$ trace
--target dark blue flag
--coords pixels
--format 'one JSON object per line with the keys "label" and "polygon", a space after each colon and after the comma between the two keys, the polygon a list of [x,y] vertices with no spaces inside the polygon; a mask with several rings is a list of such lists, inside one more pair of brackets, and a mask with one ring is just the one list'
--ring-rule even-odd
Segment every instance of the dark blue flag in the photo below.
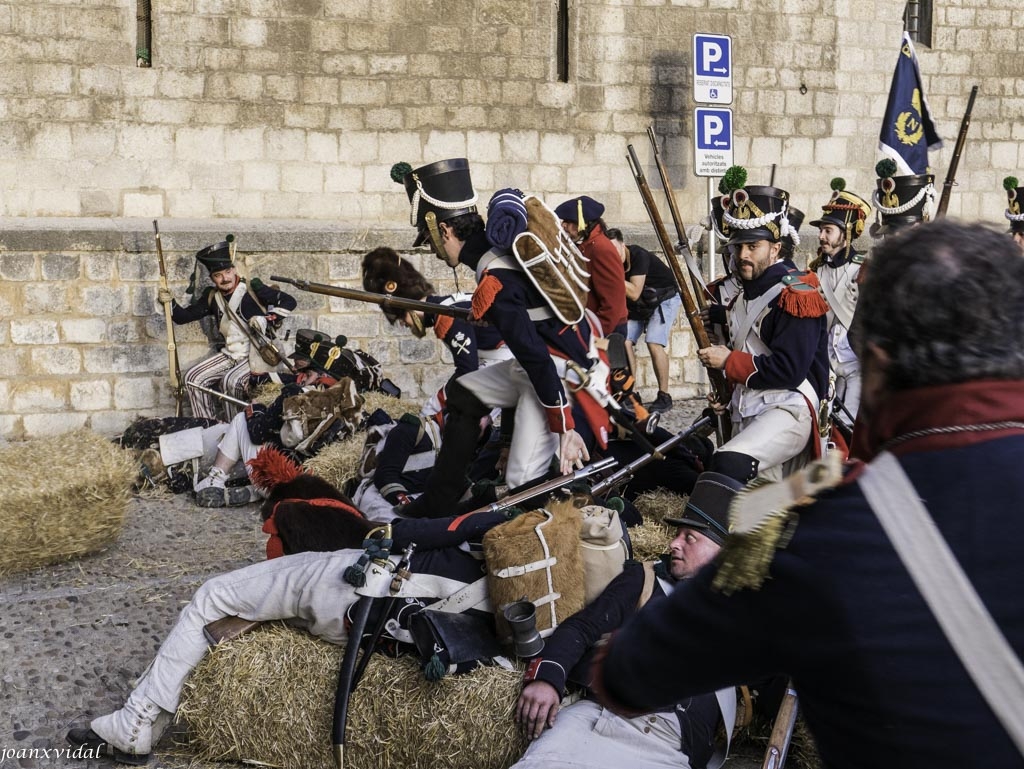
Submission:
{"label": "dark blue flag", "polygon": [[928,171],[928,150],[941,148],[942,144],[934,125],[924,95],[918,62],[910,36],[905,32],[892,81],[886,110],[879,138],[879,147],[884,155],[893,159],[898,164],[900,175],[923,174]]}

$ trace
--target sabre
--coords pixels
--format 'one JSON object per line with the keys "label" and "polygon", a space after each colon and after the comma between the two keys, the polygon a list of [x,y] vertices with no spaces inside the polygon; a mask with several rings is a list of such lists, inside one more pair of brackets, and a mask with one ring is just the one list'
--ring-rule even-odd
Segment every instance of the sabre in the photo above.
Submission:
{"label": "sabre", "polygon": [[251,404],[242,400],[226,394],[201,385],[197,383],[190,382],[186,382],[185,385],[191,388],[211,395],[227,402],[246,408]]}

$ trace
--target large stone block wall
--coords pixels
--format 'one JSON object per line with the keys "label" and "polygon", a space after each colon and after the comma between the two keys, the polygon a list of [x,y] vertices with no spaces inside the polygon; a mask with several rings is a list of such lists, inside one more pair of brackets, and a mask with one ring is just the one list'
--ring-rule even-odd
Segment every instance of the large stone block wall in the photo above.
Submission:
{"label": "large stone block wall", "polygon": [[[303,218],[343,223],[354,228],[400,223],[406,215],[403,194],[387,175],[394,161],[421,163],[449,156],[469,156],[480,194],[513,184],[554,200],[583,191],[605,200],[612,223],[644,222],[644,212],[625,163],[626,144],[635,143],[643,159],[651,157],[643,131],[657,126],[685,218],[694,222],[706,204],[706,181],[692,176],[691,35],[698,31],[731,34],[734,40],[736,161],[749,166],[752,181],[767,181],[772,164],[798,207],[811,212],[827,194],[829,178],[843,174],[852,189],[866,194],[874,184],[875,143],[902,29],[903,2],[870,0],[576,0],[570,3],[569,82],[557,80],[555,4],[516,0],[167,0],[153,4],[153,68],[135,67],[135,0],[0,0],[0,216]],[[933,49],[919,48],[928,99],[948,145],[931,158],[942,177],[971,84],[982,85],[951,211],[954,215],[998,221],[1002,213],[1001,177],[1022,167],[1019,119],[1024,111],[1022,29],[1017,4],[1006,0],[944,0],[936,4]]]}
{"label": "large stone block wall", "polygon": [[[695,32],[727,33],[734,37],[735,161],[749,167],[751,182],[767,182],[775,164],[775,180],[812,219],[834,175],[845,176],[849,189],[867,196],[874,185],[878,133],[902,29],[903,3],[890,0],[574,0],[569,4],[569,82],[558,81],[555,4],[513,0],[167,0],[153,3],[153,67],[135,67],[136,0],[0,0],[0,436],[32,436],[85,424],[113,433],[135,414],[167,413],[162,319],[154,302],[156,282],[148,219],[162,220],[180,294],[194,250],[230,230],[250,239],[258,274],[305,269],[311,279],[354,281],[360,254],[377,244],[409,242],[407,199],[388,174],[392,164],[467,155],[483,202],[498,187],[517,185],[556,203],[572,194],[589,193],[607,204],[606,219],[653,246],[645,212],[625,160],[627,144],[634,144],[659,195],[645,130],[656,126],[684,220],[697,221],[706,210],[708,182],[692,175],[691,35]],[[919,46],[926,95],[947,146],[930,156],[941,184],[971,84],[981,87],[949,214],[1003,225],[1002,176],[1024,173],[1021,139],[1024,132],[1024,20],[1011,0],[944,0],[936,3],[932,49]],[[438,380],[439,349],[387,327],[376,312],[306,295],[295,323],[345,333],[379,357],[410,394],[418,398]],[[674,395],[694,394],[704,387],[681,326],[672,341]],[[182,334],[183,364],[207,349],[198,329]],[[446,290],[454,287],[427,256],[414,254]]]}
{"label": "large stone block wall", "polygon": [[[113,436],[139,416],[168,416],[175,412],[170,388],[166,330],[162,308],[156,300],[160,274],[149,220],[75,220],[45,223],[48,228],[62,223],[63,229],[38,229],[29,225],[0,228],[0,437],[10,440],[62,433],[83,425]],[[284,329],[314,328],[333,336],[346,334],[350,346],[365,350],[382,362],[385,371],[415,405],[437,389],[452,373],[450,354],[432,334],[418,340],[401,326],[391,327],[376,306],[283,287],[298,299],[298,307]],[[275,275],[358,288],[361,257],[374,246],[410,244],[410,228],[353,232],[345,229],[226,222],[239,241],[239,265],[264,281]],[[222,239],[227,229],[168,220],[160,227],[172,292],[182,303],[197,249]],[[687,330],[678,326],[671,341],[673,394],[679,397],[696,395],[701,375]],[[201,322],[174,327],[182,371],[213,350]],[[426,249],[405,249],[404,253],[444,294],[457,289],[453,272]],[[655,388],[649,362],[643,360],[641,381],[651,399]],[[473,274],[460,268],[458,281],[463,290],[472,290]]]}

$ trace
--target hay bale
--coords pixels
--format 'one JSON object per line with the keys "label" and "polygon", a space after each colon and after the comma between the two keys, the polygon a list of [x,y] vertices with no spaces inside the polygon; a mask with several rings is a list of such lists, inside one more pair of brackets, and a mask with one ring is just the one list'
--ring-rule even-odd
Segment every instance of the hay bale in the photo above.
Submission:
{"label": "hay bale", "polygon": [[272,404],[281,394],[283,387],[280,383],[271,381],[262,384],[257,387],[249,400],[253,403],[268,406]]}
{"label": "hay bale", "polygon": [[645,520],[655,521],[659,523],[666,517],[677,517],[681,515],[685,506],[687,498],[661,488],[638,495],[633,502]]}
{"label": "hay bale", "polygon": [[[286,769],[333,769],[330,730],[338,671],[343,649],[282,625],[272,625],[215,648],[198,666],[186,684],[177,717],[189,725],[192,748],[201,760],[251,761]],[[391,659],[375,654],[350,702],[345,761],[350,769],[384,769],[388,767],[435,767],[439,769],[505,769],[520,756],[526,745],[512,721],[512,712],[520,689],[522,671],[488,667],[460,676],[448,676],[436,683],[426,681],[414,657]]]}
{"label": "hay bale", "polygon": [[676,533],[675,529],[661,522],[645,519],[643,524],[629,528],[629,534],[633,552],[633,558],[640,561],[646,561],[655,560],[664,553],[668,552],[669,546]]}
{"label": "hay bale", "polygon": [[419,413],[422,405],[411,401],[404,401],[377,391],[366,391],[361,393],[365,401],[362,409],[368,414],[372,414],[376,409],[381,409],[397,420],[405,412]]}
{"label": "hay bale", "polygon": [[356,475],[366,438],[366,432],[358,432],[343,440],[332,442],[320,450],[313,456],[303,462],[303,467],[315,475],[321,477],[339,489],[343,488],[346,481]]}
{"label": "hay bale", "polygon": [[685,498],[663,489],[642,493],[634,500],[634,504],[640,512],[644,519],[642,524],[628,529],[635,559],[643,561],[656,559],[667,551],[670,543],[676,534],[676,528],[661,523],[666,516],[680,516],[685,504]]}
{"label": "hay bale", "polygon": [[[343,488],[345,482],[356,476],[366,437],[366,432],[358,432],[348,438],[329,444],[303,463],[303,467],[312,473],[323,478],[339,489]],[[407,411],[418,411],[419,406],[409,401],[403,401],[381,393],[372,391],[360,393],[364,400],[362,410],[368,416],[379,408],[383,410],[396,420]]]}
{"label": "hay bale", "polygon": [[0,448],[0,527],[4,532],[5,553],[0,562],[0,575],[11,574],[70,559],[101,549],[115,540],[121,530],[137,468],[130,452],[90,430],[78,430],[60,436],[10,444]]}

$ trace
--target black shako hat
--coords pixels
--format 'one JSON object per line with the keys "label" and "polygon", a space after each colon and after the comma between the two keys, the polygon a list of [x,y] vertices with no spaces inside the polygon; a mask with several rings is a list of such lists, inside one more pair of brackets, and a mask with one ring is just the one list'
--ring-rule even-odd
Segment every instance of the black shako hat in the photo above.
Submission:
{"label": "black shako hat", "polygon": [[211,274],[215,272],[233,267],[233,261],[231,253],[230,241],[225,240],[206,247],[196,253],[196,260],[205,266]]}
{"label": "black shako hat", "polygon": [[809,225],[820,228],[827,224],[833,224],[845,233],[848,242],[852,242],[862,234],[865,224],[872,212],[871,206],[859,196],[845,189],[845,180],[838,177],[831,182],[832,191],[831,198],[822,207],[822,213],[819,219],[811,222]]}
{"label": "black shako hat", "polygon": [[1004,215],[1010,224],[1010,233],[1024,233],[1024,214],[1021,209],[1021,204],[1024,203],[1024,187],[1018,186],[1018,178],[1011,176],[1004,177],[1003,185],[1007,195],[1008,203]]}
{"label": "black shako hat", "polygon": [[729,198],[728,208],[723,212],[723,224],[730,227],[730,245],[766,240],[773,243],[781,241],[783,237],[790,234],[790,225],[786,217],[789,201],[789,192],[776,187],[765,185],[749,185],[732,192]]}
{"label": "black shako hat", "polygon": [[326,334],[312,329],[300,329],[295,336],[295,348],[293,353],[289,356],[296,360],[305,362],[310,368],[338,379],[347,375],[341,353],[348,340],[344,335],[339,335],[333,339]]}
{"label": "black shako hat", "polygon": [[743,488],[744,484],[737,480],[719,473],[711,472],[703,472],[698,478],[688,499],[681,517],[667,517],[662,520],[667,525],[691,528],[700,532],[719,545],[723,544],[728,533],[729,523],[729,509],[736,492]]}
{"label": "black shako hat", "polygon": [[392,167],[391,177],[404,185],[411,204],[410,223],[419,231],[413,246],[421,245],[428,240],[431,217],[435,224],[464,214],[477,212],[477,195],[472,185],[468,160],[463,157],[438,161],[413,169],[406,164],[400,163]]}
{"label": "black shako hat", "polygon": [[936,194],[933,174],[895,175],[895,163],[889,159],[884,159],[876,164],[877,184],[873,199],[880,222],[872,226],[870,234],[874,237],[879,237],[916,224],[929,220],[931,216],[931,204]]}

